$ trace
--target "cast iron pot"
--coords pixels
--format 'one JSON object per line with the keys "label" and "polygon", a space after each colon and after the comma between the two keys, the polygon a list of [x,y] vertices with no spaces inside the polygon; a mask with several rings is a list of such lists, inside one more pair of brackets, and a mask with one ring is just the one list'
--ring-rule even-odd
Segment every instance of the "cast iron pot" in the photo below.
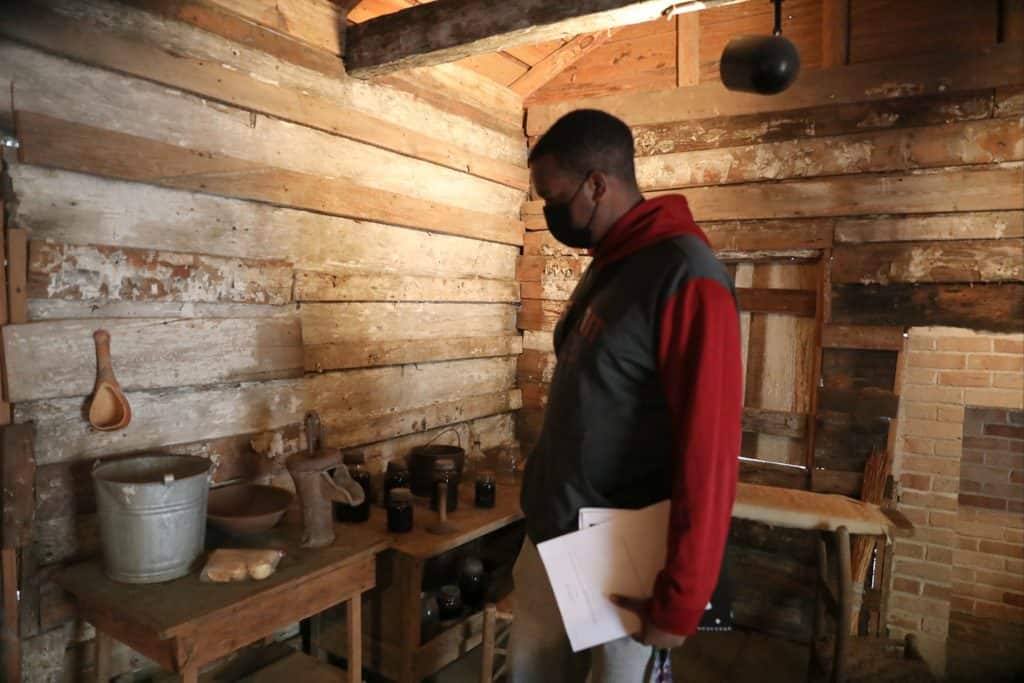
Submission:
{"label": "cast iron pot", "polygon": [[430,497],[433,489],[433,468],[434,462],[440,459],[451,459],[455,462],[457,478],[461,479],[463,471],[465,452],[462,447],[449,445],[427,445],[413,448],[410,455],[409,467],[411,475],[411,488],[414,495],[422,497]]}

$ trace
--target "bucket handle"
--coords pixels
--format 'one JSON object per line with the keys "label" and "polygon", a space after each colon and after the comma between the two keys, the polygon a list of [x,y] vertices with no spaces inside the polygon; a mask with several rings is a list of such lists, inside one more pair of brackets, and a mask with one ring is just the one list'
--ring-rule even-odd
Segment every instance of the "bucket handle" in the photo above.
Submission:
{"label": "bucket handle", "polygon": [[454,427],[450,426],[441,431],[429,440],[424,446],[428,446],[432,444],[439,438],[445,434],[451,432],[455,434],[457,438],[458,446],[461,450],[462,446],[461,441],[461,435],[458,430]]}

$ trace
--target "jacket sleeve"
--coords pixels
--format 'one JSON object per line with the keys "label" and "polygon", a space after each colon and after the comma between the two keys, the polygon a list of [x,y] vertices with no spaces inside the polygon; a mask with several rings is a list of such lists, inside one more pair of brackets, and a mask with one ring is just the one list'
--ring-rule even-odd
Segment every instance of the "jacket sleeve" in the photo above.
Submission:
{"label": "jacket sleeve", "polygon": [[668,300],[661,314],[658,357],[660,378],[673,419],[674,465],[666,566],[658,575],[649,608],[649,619],[660,629],[679,635],[694,634],[717,582],[725,549],[738,476],[742,407],[742,377],[738,314],[732,293],[720,283],[706,278],[688,281]]}

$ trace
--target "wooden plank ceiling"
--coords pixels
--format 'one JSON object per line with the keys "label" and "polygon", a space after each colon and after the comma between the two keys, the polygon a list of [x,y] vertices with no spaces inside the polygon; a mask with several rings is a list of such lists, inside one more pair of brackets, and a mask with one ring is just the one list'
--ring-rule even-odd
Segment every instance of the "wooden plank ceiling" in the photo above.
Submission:
{"label": "wooden plank ceiling", "polygon": [[[681,15],[670,21],[663,19],[539,44],[515,47],[459,60],[455,63],[515,92],[528,105],[601,97],[618,93],[655,91],[718,81],[718,61],[726,42],[738,35],[770,33],[773,7],[767,2],[742,2]],[[800,49],[803,70],[809,72],[837,65],[884,61],[898,53],[901,57],[942,52],[956,46],[960,51],[995,43],[1000,4],[998,0],[979,0],[970,4],[955,0],[908,0],[901,12],[894,12],[892,0],[787,0],[784,7],[783,31]],[[363,0],[355,5],[348,17],[351,23],[359,23],[433,0]]]}
{"label": "wooden plank ceiling", "polygon": [[[564,46],[569,50],[580,43],[579,37],[568,40],[557,40],[508,48],[499,52],[478,55],[459,60],[456,64],[514,90],[523,96],[542,86],[573,61],[564,60],[558,63],[560,68],[554,69],[547,64],[541,64],[546,60],[557,59],[556,53]],[[347,17],[349,22],[358,24],[420,4],[425,4],[433,0],[362,0],[352,8]],[[581,50],[577,47],[578,59],[587,53],[586,49]],[[540,64],[540,70],[532,70]],[[597,41],[591,40],[586,47]]]}

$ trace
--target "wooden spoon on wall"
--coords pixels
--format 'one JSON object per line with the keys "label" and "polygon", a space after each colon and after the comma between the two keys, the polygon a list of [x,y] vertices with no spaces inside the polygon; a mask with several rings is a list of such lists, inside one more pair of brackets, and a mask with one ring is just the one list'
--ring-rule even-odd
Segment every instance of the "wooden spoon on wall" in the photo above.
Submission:
{"label": "wooden spoon on wall", "polygon": [[90,403],[88,416],[90,424],[97,430],[110,431],[121,429],[128,425],[131,419],[131,408],[116,379],[112,367],[110,353],[110,334],[104,330],[97,330],[93,335],[96,349],[97,367],[97,376],[94,391]]}

